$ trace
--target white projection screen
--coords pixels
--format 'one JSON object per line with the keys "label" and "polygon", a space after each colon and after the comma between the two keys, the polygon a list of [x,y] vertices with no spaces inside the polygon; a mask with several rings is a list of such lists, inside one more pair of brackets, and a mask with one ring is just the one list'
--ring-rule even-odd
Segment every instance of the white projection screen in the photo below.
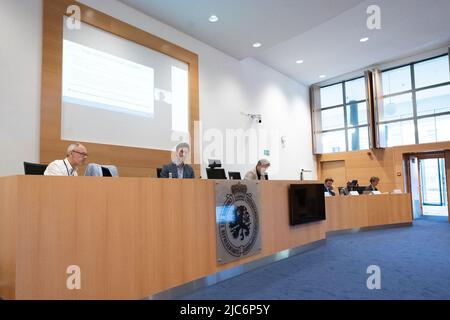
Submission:
{"label": "white projection screen", "polygon": [[64,17],[63,44],[63,58],[61,120],[61,139],[130,147],[164,150],[171,150],[181,137],[188,137],[189,119],[189,85],[188,64],[85,23],[81,23],[81,29],[70,30]]}

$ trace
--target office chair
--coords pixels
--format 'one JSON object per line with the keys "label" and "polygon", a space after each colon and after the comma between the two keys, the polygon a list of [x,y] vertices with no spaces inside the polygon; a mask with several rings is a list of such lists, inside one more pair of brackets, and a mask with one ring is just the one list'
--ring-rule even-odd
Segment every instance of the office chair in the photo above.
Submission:
{"label": "office chair", "polygon": [[161,176],[162,168],[158,168],[156,169],[157,171],[157,178],[161,178]]}
{"label": "office chair", "polygon": [[44,173],[48,165],[42,164],[38,164],[34,163],[24,162],[24,171],[25,175],[44,175]]}

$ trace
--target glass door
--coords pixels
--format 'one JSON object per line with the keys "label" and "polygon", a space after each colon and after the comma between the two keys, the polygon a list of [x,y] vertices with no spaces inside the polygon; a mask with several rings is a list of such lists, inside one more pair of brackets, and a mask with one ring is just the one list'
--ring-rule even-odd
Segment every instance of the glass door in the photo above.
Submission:
{"label": "glass door", "polygon": [[433,159],[424,159],[420,160],[420,166],[421,188],[423,212],[424,215],[447,215],[447,192],[446,187],[445,166],[443,158],[435,158]]}

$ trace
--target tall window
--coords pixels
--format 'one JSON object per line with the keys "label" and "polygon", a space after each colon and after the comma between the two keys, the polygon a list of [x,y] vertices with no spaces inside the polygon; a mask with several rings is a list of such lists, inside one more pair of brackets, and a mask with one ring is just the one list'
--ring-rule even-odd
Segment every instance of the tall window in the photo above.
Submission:
{"label": "tall window", "polygon": [[378,102],[377,123],[380,147],[390,147],[400,145],[445,141],[450,140],[450,77],[448,55],[434,58],[381,72],[382,100]]}
{"label": "tall window", "polygon": [[368,116],[366,100],[366,94],[365,77],[355,79],[320,88],[320,108],[316,109],[315,116],[315,125],[316,153],[327,153],[369,149],[368,120]]}

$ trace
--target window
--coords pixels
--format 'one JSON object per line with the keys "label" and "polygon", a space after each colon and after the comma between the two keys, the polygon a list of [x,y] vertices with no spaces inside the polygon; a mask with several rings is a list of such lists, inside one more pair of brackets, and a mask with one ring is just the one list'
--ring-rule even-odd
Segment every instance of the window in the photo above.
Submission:
{"label": "window", "polygon": [[364,149],[369,149],[369,139],[367,127],[361,127],[359,128],[351,128],[347,130],[348,135],[349,147],[349,151],[361,150]]}
{"label": "window", "polygon": [[337,131],[320,133],[318,136],[320,143],[320,147],[322,151],[322,153],[328,153],[341,152],[346,151],[346,143],[345,130],[341,130]]}
{"label": "window", "polygon": [[347,123],[349,127],[351,127],[363,125],[367,125],[367,107],[366,102],[358,103],[351,102],[346,106],[347,110]]}
{"label": "window", "polygon": [[400,68],[396,69],[384,72],[383,71],[382,78],[382,85],[384,95],[389,95],[410,90],[411,90],[411,79],[410,66]]}
{"label": "window", "polygon": [[384,124],[379,125],[380,137],[380,141],[385,141],[385,145],[388,147],[403,145],[413,144],[415,143],[414,130],[414,122],[411,120],[407,121],[395,122]]}
{"label": "window", "polygon": [[385,121],[406,119],[407,118],[411,118],[413,115],[413,107],[412,96],[411,92],[406,94],[386,97],[383,100],[382,107],[379,112],[380,120]]}
{"label": "window", "polygon": [[416,92],[417,108],[417,114],[418,116],[430,114],[436,114],[450,111],[450,85],[442,86]]}
{"label": "window", "polygon": [[450,76],[448,55],[445,55],[382,72],[381,76],[382,86],[382,100],[378,102],[377,122],[379,145],[383,147],[421,143],[426,143],[450,140],[450,83]]}
{"label": "window", "polygon": [[351,101],[359,101],[366,100],[366,96],[365,79],[363,78],[359,78],[345,83],[346,101],[348,103]]}
{"label": "window", "polygon": [[444,56],[422,62],[416,63],[414,67],[415,77],[416,82],[415,85],[416,88],[420,88],[450,81],[449,74],[449,68],[448,55]]}
{"label": "window", "polygon": [[320,107],[316,110],[315,123],[316,153],[328,153],[369,149],[368,119],[366,97],[366,92],[365,77],[355,79],[320,88]]}
{"label": "window", "polygon": [[450,115],[442,115],[444,116],[422,118],[418,120],[419,134],[419,143],[430,143],[435,142],[450,141]]}
{"label": "window", "polygon": [[345,126],[344,115],[344,111],[342,106],[336,108],[326,109],[321,112],[322,118],[322,129],[325,130],[330,130],[339,128],[343,128]]}
{"label": "window", "polygon": [[330,86],[329,87],[321,88],[320,92],[321,108],[324,108],[332,106],[342,105],[343,103],[343,96],[342,87],[341,83],[336,85]]}

